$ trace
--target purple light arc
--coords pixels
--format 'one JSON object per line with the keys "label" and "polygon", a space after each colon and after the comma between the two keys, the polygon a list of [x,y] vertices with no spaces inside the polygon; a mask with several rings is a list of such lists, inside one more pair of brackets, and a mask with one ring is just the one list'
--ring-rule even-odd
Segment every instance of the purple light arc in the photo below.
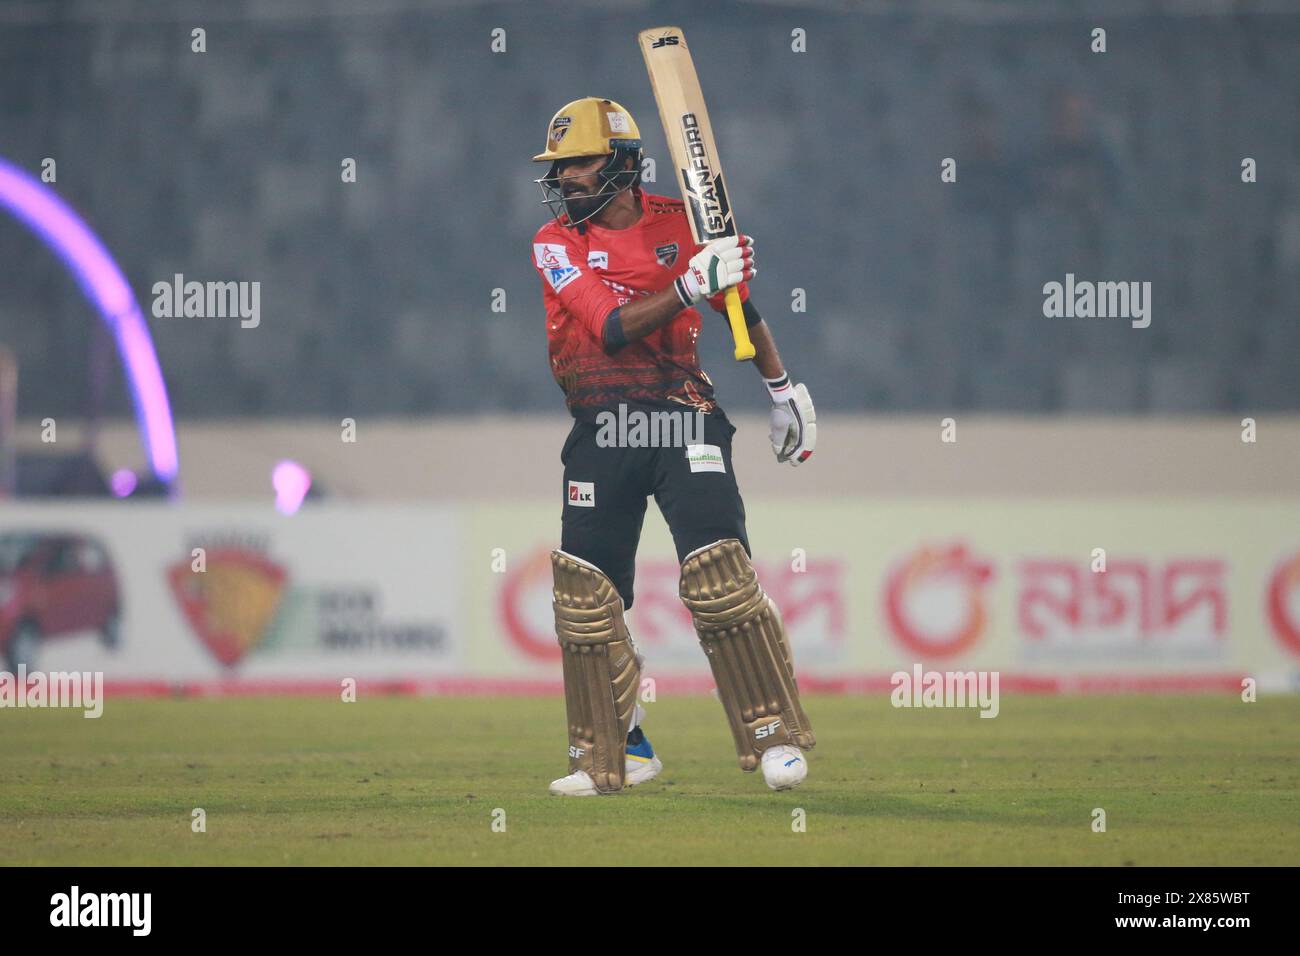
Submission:
{"label": "purple light arc", "polygon": [[133,293],[114,260],[85,222],[49,188],[21,169],[0,158],[0,204],[25,223],[63,260],[113,335],[125,371],[146,456],[154,475],[172,490],[178,473],[178,454],[169,400],[149,330]]}

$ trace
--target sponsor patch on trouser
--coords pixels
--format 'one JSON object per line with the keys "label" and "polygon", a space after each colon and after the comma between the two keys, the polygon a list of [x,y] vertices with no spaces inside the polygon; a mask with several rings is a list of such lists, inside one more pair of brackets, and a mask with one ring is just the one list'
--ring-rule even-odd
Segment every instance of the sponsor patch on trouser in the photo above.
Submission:
{"label": "sponsor patch on trouser", "polygon": [[568,481],[567,500],[568,505],[583,507],[594,507],[594,483],[574,481]]}
{"label": "sponsor patch on trouser", "polygon": [[716,445],[704,444],[687,445],[686,455],[691,472],[726,472],[725,464],[720,447]]}

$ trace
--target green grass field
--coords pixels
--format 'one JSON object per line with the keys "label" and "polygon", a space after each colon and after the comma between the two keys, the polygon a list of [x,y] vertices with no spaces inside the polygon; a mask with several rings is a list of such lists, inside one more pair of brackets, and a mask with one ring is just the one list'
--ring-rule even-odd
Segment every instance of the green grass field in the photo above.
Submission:
{"label": "green grass field", "polygon": [[[479,864],[909,864],[1294,865],[1300,862],[1300,697],[1268,697],[1249,705],[1230,697],[1003,697],[1000,717],[981,720],[974,711],[896,710],[881,698],[810,697],[806,704],[819,738],[805,786],[779,795],[737,769],[719,705],[710,698],[659,699],[645,724],[666,766],[661,778],[616,797],[550,798],[545,785],[565,770],[562,701],[546,699],[371,699],[352,704],[315,699],[109,700],[103,719],[89,721],[74,711],[0,710],[0,834],[7,864]],[[207,833],[191,832],[191,810],[207,810]],[[1107,812],[1107,833],[1090,829],[1095,806]],[[792,830],[795,809],[806,813],[806,832]],[[497,809],[504,811],[505,832],[492,830]]]}

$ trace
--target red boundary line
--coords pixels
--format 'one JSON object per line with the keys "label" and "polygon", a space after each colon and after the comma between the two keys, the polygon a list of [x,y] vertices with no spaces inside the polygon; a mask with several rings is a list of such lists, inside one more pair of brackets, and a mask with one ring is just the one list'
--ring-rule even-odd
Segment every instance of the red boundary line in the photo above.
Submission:
{"label": "red boundary line", "polygon": [[[1203,674],[1139,674],[1037,675],[1000,673],[998,690],[1018,694],[1054,694],[1177,693],[1240,692],[1245,675],[1221,673]],[[341,679],[261,679],[231,678],[191,680],[105,680],[105,696],[129,697],[330,696],[341,694]],[[401,679],[357,679],[357,694],[432,696],[546,696],[563,694],[561,678],[436,677]],[[811,675],[799,676],[800,687],[807,692],[842,695],[885,694],[893,688],[888,673],[830,677]],[[715,683],[707,676],[656,677],[656,692],[683,695],[709,694]]]}

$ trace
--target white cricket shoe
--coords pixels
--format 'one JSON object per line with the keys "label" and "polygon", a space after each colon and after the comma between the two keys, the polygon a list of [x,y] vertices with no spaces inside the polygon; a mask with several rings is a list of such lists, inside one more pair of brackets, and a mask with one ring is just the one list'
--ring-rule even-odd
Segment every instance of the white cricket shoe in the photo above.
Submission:
{"label": "white cricket shoe", "polygon": [[765,750],[762,755],[761,764],[763,775],[768,786],[777,791],[790,789],[800,784],[807,776],[807,763],[800,748],[792,745],[779,745]]}
{"label": "white cricket shoe", "polygon": [[[552,795],[567,796],[595,796],[600,795],[589,775],[584,771],[578,771],[553,781],[548,789]],[[657,776],[662,770],[662,763],[657,757],[643,758],[627,756],[625,767],[625,789],[650,780]]]}
{"label": "white cricket shoe", "polygon": [[[662,770],[662,765],[641,725],[646,715],[644,708],[639,703],[635,707],[632,727],[627,736],[625,748],[625,789],[650,780],[657,776]],[[600,794],[590,777],[585,771],[578,771],[552,782],[549,789],[551,794],[567,796],[594,796]]]}

